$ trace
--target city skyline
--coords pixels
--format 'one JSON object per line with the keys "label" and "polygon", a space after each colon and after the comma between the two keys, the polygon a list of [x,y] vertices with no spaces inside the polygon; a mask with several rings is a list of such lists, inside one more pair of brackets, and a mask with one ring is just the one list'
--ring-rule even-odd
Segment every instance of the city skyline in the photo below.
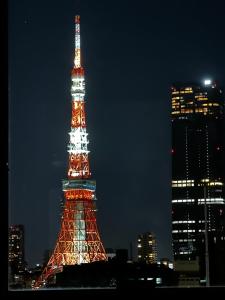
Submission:
{"label": "city skyline", "polygon": [[[76,12],[82,16],[82,49],[86,71],[87,91],[86,109],[87,113],[87,124],[90,140],[90,163],[93,177],[97,180],[97,215],[101,237],[106,248],[128,248],[131,240],[135,246],[136,237],[140,232],[149,231],[155,232],[159,248],[159,257],[172,257],[171,239],[171,213],[170,152],[171,148],[170,135],[170,85],[175,81],[201,81],[207,78],[217,79],[224,88],[225,43],[220,37],[224,31],[222,27],[222,10],[220,6],[211,6],[209,1],[204,1],[204,6],[189,0],[187,10],[182,11],[178,1],[166,4],[162,12],[159,4],[152,4],[152,11],[145,0],[139,5],[139,16],[134,5],[128,6],[128,2],[109,4],[74,1],[68,1],[63,7],[59,4],[51,5],[52,1],[35,4],[24,1],[19,4],[10,0],[9,9],[9,119],[10,138],[9,142],[10,186],[9,214],[11,223],[24,223],[27,234],[25,252],[29,265],[41,261],[44,250],[54,246],[59,228],[59,222],[61,191],[61,180],[66,177],[68,132],[70,119],[70,71],[73,61],[73,19]],[[188,17],[192,11],[192,24],[180,22]],[[214,8],[214,19],[210,25],[206,22],[209,17]],[[195,46],[193,50],[188,45],[187,36]],[[174,45],[180,36],[179,51]],[[220,48],[210,47],[219,40]]]}

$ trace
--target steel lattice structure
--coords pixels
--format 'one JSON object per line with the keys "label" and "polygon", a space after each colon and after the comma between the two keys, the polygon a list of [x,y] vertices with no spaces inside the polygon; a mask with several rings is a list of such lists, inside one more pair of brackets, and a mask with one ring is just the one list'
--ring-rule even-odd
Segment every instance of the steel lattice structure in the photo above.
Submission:
{"label": "steel lattice structure", "polygon": [[62,271],[64,265],[72,265],[84,263],[88,263],[101,260],[108,260],[104,248],[99,235],[96,220],[96,215],[95,202],[96,198],[95,193],[96,185],[95,181],[90,179],[91,175],[90,171],[88,154],[89,152],[87,148],[88,142],[86,129],[84,97],[85,91],[84,70],[81,65],[80,36],[80,16],[75,16],[75,55],[74,66],[72,72],[72,85],[71,89],[72,99],[72,112],[70,138],[68,146],[69,160],[68,175],[68,179],[63,181],[63,189],[65,201],[60,231],[58,237],[55,248],[46,267],[44,269],[41,275],[34,283],[33,288],[40,288],[46,283],[48,279],[58,272]]}

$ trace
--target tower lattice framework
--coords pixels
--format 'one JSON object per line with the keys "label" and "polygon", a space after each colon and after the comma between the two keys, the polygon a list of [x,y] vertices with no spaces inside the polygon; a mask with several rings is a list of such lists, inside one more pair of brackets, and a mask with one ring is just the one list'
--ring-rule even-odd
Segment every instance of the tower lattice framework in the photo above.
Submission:
{"label": "tower lattice framework", "polygon": [[57,273],[62,271],[64,265],[72,265],[84,263],[88,263],[101,260],[108,260],[98,231],[96,220],[95,197],[96,182],[90,179],[91,175],[90,171],[88,154],[89,152],[87,147],[88,143],[86,128],[84,99],[85,91],[84,69],[81,65],[80,32],[80,16],[75,16],[75,55],[74,66],[72,70],[72,85],[71,89],[72,101],[72,107],[71,130],[69,133],[70,138],[68,146],[69,160],[68,175],[68,179],[62,181],[64,197],[64,208],[62,217],[61,226],[55,248],[48,262],[41,275],[34,283],[33,288],[38,288],[42,286],[47,282],[48,278]]}

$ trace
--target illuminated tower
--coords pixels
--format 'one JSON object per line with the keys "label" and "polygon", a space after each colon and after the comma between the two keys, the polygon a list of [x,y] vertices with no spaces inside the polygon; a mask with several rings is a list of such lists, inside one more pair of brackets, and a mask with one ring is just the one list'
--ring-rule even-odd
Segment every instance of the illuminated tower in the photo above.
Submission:
{"label": "illuminated tower", "polygon": [[56,273],[62,271],[63,265],[72,265],[84,263],[88,263],[101,260],[108,260],[98,232],[96,221],[95,197],[96,182],[90,179],[91,175],[90,171],[88,154],[89,152],[87,147],[88,143],[86,128],[84,100],[85,91],[84,70],[81,64],[80,33],[80,16],[75,16],[75,55],[74,66],[72,70],[72,85],[71,89],[72,101],[72,108],[71,129],[69,133],[70,138],[68,146],[69,159],[68,174],[68,179],[62,181],[63,190],[65,199],[60,232],[59,233],[55,248],[51,256],[49,261],[42,274],[34,284],[34,289],[44,285],[48,278]]}

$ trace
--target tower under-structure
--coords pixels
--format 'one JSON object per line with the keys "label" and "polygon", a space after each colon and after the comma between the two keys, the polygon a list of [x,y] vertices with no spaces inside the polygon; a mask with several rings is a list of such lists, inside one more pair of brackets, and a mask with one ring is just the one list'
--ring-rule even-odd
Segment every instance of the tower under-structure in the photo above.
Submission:
{"label": "tower under-structure", "polygon": [[102,260],[107,260],[105,250],[101,241],[96,221],[96,211],[95,206],[96,194],[95,196],[96,182],[91,179],[88,152],[88,134],[86,130],[85,109],[85,103],[84,99],[85,93],[85,87],[84,70],[81,64],[80,31],[80,15],[75,16],[75,54],[74,65],[71,76],[72,82],[71,90],[72,100],[72,108],[71,129],[69,133],[70,138],[68,145],[69,160],[68,173],[68,179],[62,181],[62,185],[64,196],[64,205],[60,230],[55,248],[42,274],[34,284],[34,288],[38,288],[44,285],[51,276],[58,272],[62,271],[64,265],[72,265],[92,262]]}

